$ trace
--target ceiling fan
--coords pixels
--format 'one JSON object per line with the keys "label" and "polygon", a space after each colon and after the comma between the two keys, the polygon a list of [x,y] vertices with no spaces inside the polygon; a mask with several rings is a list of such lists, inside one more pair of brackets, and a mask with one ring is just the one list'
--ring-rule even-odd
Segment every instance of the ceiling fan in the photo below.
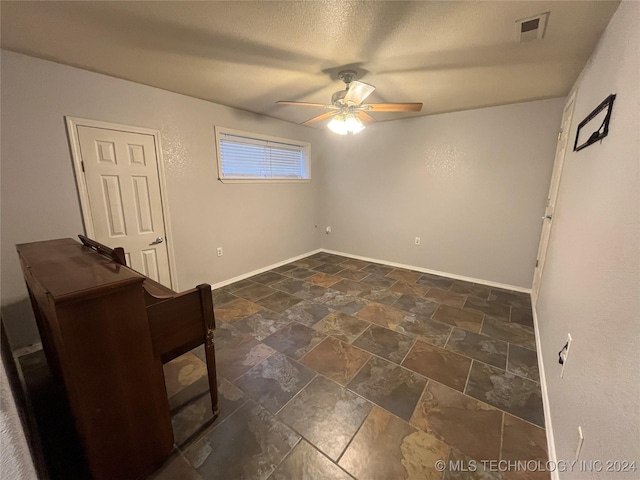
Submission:
{"label": "ceiling fan", "polygon": [[343,70],[337,76],[345,83],[346,88],[333,94],[330,104],[287,101],[278,101],[277,104],[318,107],[331,110],[301,123],[306,126],[330,118],[332,118],[327,127],[334,132],[343,135],[350,133],[357,133],[376,121],[368,112],[420,112],[423,103],[393,103],[363,104],[364,100],[375,90],[374,86],[356,80],[357,72],[350,70]]}

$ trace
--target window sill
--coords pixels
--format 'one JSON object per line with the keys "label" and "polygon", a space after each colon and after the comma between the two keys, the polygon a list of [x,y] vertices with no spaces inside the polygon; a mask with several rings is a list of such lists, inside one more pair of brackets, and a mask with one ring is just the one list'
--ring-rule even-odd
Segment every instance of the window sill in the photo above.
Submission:
{"label": "window sill", "polygon": [[243,179],[234,179],[218,178],[219,182],[232,184],[235,183],[261,183],[265,184],[272,183],[307,183],[311,182],[311,178],[307,179],[255,179],[251,178]]}

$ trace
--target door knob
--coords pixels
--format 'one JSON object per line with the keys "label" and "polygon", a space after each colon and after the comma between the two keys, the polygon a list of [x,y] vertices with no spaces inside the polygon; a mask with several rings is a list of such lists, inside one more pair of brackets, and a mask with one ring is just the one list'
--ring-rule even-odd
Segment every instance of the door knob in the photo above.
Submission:
{"label": "door knob", "polygon": [[149,244],[150,245],[156,245],[161,243],[165,240],[161,237],[157,237],[154,241]]}

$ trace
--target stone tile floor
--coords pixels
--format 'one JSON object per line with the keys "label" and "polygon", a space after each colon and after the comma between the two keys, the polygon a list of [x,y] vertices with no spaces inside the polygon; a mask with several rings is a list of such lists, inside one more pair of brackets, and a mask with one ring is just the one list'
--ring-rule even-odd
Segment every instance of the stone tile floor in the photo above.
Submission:
{"label": "stone tile floor", "polygon": [[320,253],[213,291],[217,327],[216,352],[219,380],[220,415],[213,423],[201,347],[164,366],[177,449],[171,459],[154,475],[154,479],[361,479],[549,479],[543,472],[438,472],[435,461],[506,460],[547,460],[546,439],[529,295],[324,253]]}

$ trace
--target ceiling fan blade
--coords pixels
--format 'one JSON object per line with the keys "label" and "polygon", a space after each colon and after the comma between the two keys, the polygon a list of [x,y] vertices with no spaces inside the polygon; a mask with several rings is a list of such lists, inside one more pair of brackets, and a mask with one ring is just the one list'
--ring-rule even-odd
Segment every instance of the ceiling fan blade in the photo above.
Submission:
{"label": "ceiling fan blade", "polygon": [[312,118],[302,123],[302,125],[307,125],[321,121],[331,117],[337,114],[339,112],[337,111],[330,111],[332,112],[327,112],[325,113]]}
{"label": "ceiling fan blade", "polygon": [[353,81],[349,84],[349,88],[344,98],[344,103],[349,103],[351,102],[355,105],[359,105],[375,90],[374,86],[358,81]]}
{"label": "ceiling fan blade", "polygon": [[364,106],[371,107],[366,110],[374,112],[417,112],[421,111],[423,104],[421,103],[385,103],[381,104],[368,104]]}
{"label": "ceiling fan blade", "polygon": [[317,103],[299,102],[291,101],[278,101],[275,103],[280,104],[290,105],[305,106],[319,107],[330,108],[336,108],[332,105],[323,104]]}
{"label": "ceiling fan blade", "polygon": [[358,117],[365,126],[369,126],[377,121],[371,116],[367,113],[363,111],[359,111],[358,113]]}

